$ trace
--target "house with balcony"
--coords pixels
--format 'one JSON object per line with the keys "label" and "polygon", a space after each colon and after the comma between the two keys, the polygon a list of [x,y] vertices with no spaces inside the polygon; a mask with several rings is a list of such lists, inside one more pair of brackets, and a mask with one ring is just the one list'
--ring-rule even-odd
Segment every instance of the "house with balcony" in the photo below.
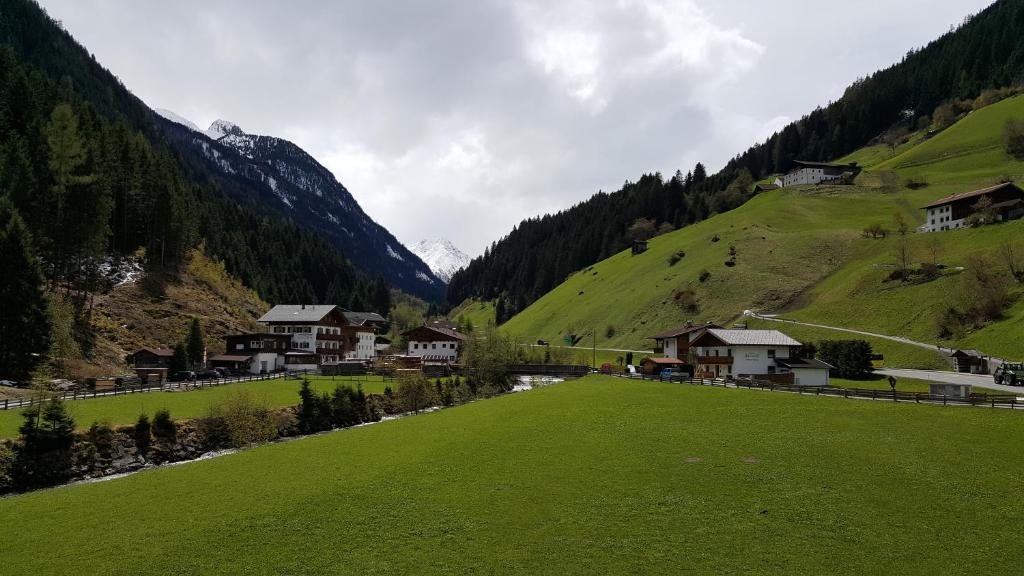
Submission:
{"label": "house with balcony", "polygon": [[688,362],[691,343],[704,331],[711,328],[718,329],[722,327],[711,323],[701,324],[696,324],[688,322],[684,325],[650,336],[646,339],[655,340],[654,352],[662,354],[663,358],[673,358]]}
{"label": "house with balcony", "polygon": [[[316,356],[313,365],[335,364],[348,360],[370,360],[376,355],[375,342],[377,329],[387,322],[380,314],[368,312],[356,312],[332,305],[277,305],[260,318],[259,322],[265,326],[267,333],[289,337],[291,356],[295,358],[293,365],[310,365],[308,355]],[[307,353],[304,358],[301,352]]]}
{"label": "house with balcony", "polygon": [[959,193],[942,198],[922,207],[926,212],[926,221],[918,230],[922,232],[930,232],[952,230],[966,227],[970,216],[976,212],[983,198],[988,200],[988,208],[996,221],[1004,221],[1024,217],[1024,190],[1012,183],[1008,182],[995,186],[973,191]]}
{"label": "house with balcony", "polygon": [[828,386],[830,365],[818,360],[800,358],[799,351],[803,344],[777,330],[761,330],[709,328],[701,333],[691,342],[696,367],[695,378],[729,378],[762,380],[806,386]]}
{"label": "house with balcony", "polygon": [[160,382],[166,380],[171,360],[174,354],[173,349],[156,347],[144,347],[128,356],[127,361],[133,368],[140,379],[145,382],[153,381]]}
{"label": "house with balcony", "polygon": [[463,343],[467,337],[448,325],[441,323],[434,323],[425,325],[406,331],[401,335],[407,345],[407,356],[420,358],[424,364],[429,363],[444,363],[453,364],[458,362]]}

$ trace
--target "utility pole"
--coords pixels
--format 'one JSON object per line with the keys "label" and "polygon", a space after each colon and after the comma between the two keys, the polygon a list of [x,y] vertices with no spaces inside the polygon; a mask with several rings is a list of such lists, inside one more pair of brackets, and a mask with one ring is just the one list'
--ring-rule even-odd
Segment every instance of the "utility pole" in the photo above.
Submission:
{"label": "utility pole", "polygon": [[593,356],[592,367],[597,370],[596,361],[596,327],[593,331],[593,340],[592,338],[593,346]]}

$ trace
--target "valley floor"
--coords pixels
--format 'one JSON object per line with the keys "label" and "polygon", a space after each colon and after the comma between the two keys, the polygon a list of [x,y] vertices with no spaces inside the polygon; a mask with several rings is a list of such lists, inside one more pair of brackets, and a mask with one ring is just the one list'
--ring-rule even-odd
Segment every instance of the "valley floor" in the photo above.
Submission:
{"label": "valley floor", "polygon": [[0,535],[5,572],[41,574],[186,574],[471,573],[588,574],[633,573],[855,574],[887,572],[898,566],[901,574],[1016,573],[1024,559],[1012,527],[1022,525],[1024,510],[1011,497],[1024,473],[1022,414],[1008,411],[891,404],[592,377],[373,426],[347,430],[101,483],[60,488],[0,500]]}

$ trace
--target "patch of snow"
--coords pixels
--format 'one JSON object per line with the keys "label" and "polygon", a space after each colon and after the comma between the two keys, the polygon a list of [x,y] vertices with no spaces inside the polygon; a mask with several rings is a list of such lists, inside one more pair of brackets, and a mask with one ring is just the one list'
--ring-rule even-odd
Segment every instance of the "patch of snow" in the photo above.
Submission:
{"label": "patch of snow", "polygon": [[426,274],[421,271],[416,271],[416,277],[428,283],[433,284],[436,282]]}
{"label": "patch of snow", "polygon": [[330,212],[327,212],[327,219],[331,222],[337,225],[340,221],[335,215]]}
{"label": "patch of snow", "polygon": [[277,182],[275,178],[266,175],[266,181],[271,189],[278,197],[278,198],[290,208],[294,208],[292,202],[285,193],[279,190]]}
{"label": "patch of snow", "polygon": [[395,259],[400,261],[404,261],[404,258],[393,249],[390,245],[386,245],[388,255]]}
{"label": "patch of snow", "polygon": [[142,262],[135,258],[116,259],[112,257],[108,256],[100,260],[97,267],[98,271],[111,288],[135,283],[142,277],[143,271]]}
{"label": "patch of snow", "polygon": [[245,134],[237,124],[221,119],[219,119],[214,121],[204,133],[214,140],[218,140],[230,134],[240,136]]}
{"label": "patch of snow", "polygon": [[155,113],[168,120],[186,127],[196,132],[203,132],[198,126],[189,120],[169,110],[160,108],[153,109]]}

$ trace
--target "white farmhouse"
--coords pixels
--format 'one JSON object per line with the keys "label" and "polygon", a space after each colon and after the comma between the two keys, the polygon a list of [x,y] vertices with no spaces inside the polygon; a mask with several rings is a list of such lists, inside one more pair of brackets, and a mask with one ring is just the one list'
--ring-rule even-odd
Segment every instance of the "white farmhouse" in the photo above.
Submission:
{"label": "white farmhouse", "polygon": [[462,346],[462,342],[466,339],[464,335],[446,326],[433,324],[422,326],[405,332],[401,335],[407,343],[408,355],[421,358],[425,362],[439,362],[454,363],[458,361]]}
{"label": "white farmhouse", "polygon": [[712,378],[719,377],[769,380],[780,383],[791,383],[804,386],[828,386],[830,365],[817,360],[799,358],[797,353],[802,344],[778,330],[713,329],[702,332],[691,344],[696,368],[695,377]]}
{"label": "white farmhouse", "polygon": [[976,212],[976,208],[984,197],[989,203],[988,210],[992,211],[996,220],[1002,221],[1024,217],[1024,190],[1012,183],[1008,182],[991,187],[973,191],[960,193],[942,198],[921,208],[926,211],[926,221],[918,230],[922,232],[930,232],[951,230],[966,227],[970,216]]}
{"label": "white farmhouse", "polygon": [[803,185],[813,185],[825,182],[830,182],[853,179],[861,170],[856,164],[841,165],[817,162],[794,161],[795,168],[781,178],[781,187],[787,187]]}

